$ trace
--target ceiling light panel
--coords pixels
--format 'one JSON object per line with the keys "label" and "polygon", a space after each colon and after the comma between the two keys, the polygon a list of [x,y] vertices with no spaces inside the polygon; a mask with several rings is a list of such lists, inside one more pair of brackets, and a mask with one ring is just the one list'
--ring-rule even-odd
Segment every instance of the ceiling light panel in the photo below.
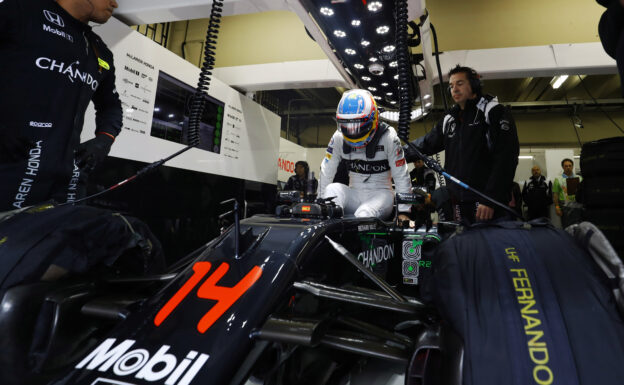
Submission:
{"label": "ceiling light panel", "polygon": [[396,32],[394,15],[395,11],[395,2],[386,0],[348,1],[300,0],[304,7],[314,19],[328,41],[330,47],[336,50],[333,54],[340,60],[358,87],[365,89],[372,87],[380,94],[375,96],[379,104],[396,110],[398,104],[396,99],[397,92],[397,49],[395,39]]}

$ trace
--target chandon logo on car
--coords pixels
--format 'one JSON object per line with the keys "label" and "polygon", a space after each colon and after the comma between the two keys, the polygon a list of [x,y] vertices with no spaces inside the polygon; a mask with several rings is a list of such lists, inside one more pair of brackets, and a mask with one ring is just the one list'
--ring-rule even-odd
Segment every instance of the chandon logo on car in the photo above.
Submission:
{"label": "chandon logo on car", "polygon": [[78,369],[97,370],[101,372],[107,372],[112,369],[113,373],[118,376],[128,376],[134,374],[135,378],[143,381],[152,382],[163,380],[165,385],[189,385],[210,357],[206,354],[200,354],[192,349],[181,361],[174,355],[168,352],[170,345],[162,345],[159,350],[151,356],[147,349],[141,349],[128,350],[135,344],[135,340],[125,340],[113,348],[116,338],[108,338],[74,367]]}
{"label": "chandon logo on car", "polygon": [[364,251],[358,254],[357,258],[361,261],[364,266],[370,268],[371,264],[376,264],[394,257],[394,248],[390,245],[384,245],[376,248]]}
{"label": "chandon logo on car", "polygon": [[73,84],[75,80],[80,81],[89,86],[95,91],[98,86],[98,82],[94,79],[92,75],[86,72],[82,72],[77,68],[80,62],[76,61],[68,65],[63,62],[61,62],[45,57],[38,57],[35,62],[37,67],[41,69],[59,73],[68,76],[68,78]]}

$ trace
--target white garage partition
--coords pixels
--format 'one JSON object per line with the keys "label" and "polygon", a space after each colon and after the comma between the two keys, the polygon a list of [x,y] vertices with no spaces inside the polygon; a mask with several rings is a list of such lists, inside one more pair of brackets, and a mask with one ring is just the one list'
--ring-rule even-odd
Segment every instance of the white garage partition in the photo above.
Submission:
{"label": "white garage partition", "polygon": [[[116,85],[123,105],[124,115],[123,128],[112,149],[110,156],[144,162],[152,162],[166,157],[183,148],[183,144],[172,141],[168,130],[181,137],[188,124],[188,97],[198,82],[199,69],[113,18],[108,23],[94,28],[114,53],[116,70]],[[279,132],[281,118],[238,92],[217,79],[212,78],[209,93],[210,118],[202,119],[200,136],[203,140],[199,148],[195,148],[170,161],[166,165],[183,169],[267,183],[275,184],[277,179],[277,164],[280,142]],[[92,105],[87,112],[81,140],[84,141],[94,136],[94,113]],[[173,104],[160,105],[163,99],[176,100]]]}

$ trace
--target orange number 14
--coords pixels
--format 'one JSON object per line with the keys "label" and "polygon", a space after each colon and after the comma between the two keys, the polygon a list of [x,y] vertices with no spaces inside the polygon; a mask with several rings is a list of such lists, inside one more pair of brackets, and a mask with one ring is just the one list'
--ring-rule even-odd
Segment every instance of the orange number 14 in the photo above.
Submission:
{"label": "orange number 14", "polygon": [[[262,269],[258,266],[254,266],[250,272],[245,275],[234,287],[225,287],[217,285],[218,281],[226,274],[229,269],[229,263],[223,262],[206,280],[197,291],[198,298],[216,300],[217,302],[200,320],[197,325],[197,330],[202,334],[211,327],[217,319],[223,315],[260,277],[262,273]],[[165,319],[169,316],[182,301],[204,277],[210,270],[211,266],[211,262],[196,262],[193,267],[193,274],[187,281],[160,310],[153,321],[156,326],[160,326]]]}

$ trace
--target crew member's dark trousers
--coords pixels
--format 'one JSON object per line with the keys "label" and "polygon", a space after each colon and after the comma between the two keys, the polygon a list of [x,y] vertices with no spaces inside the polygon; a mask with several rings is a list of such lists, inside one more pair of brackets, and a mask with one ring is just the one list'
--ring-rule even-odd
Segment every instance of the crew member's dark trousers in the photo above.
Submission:
{"label": "crew member's dark trousers", "polygon": [[[477,206],[478,208],[477,202],[460,202],[453,205],[455,221],[468,225],[473,224],[477,222],[476,217]],[[512,219],[510,214],[504,210],[494,206],[494,213],[492,219],[493,221],[494,219],[507,218]]]}
{"label": "crew member's dark trousers", "polygon": [[527,214],[528,218],[526,219],[531,220],[543,217],[549,218],[549,207],[547,206],[528,206]]}

